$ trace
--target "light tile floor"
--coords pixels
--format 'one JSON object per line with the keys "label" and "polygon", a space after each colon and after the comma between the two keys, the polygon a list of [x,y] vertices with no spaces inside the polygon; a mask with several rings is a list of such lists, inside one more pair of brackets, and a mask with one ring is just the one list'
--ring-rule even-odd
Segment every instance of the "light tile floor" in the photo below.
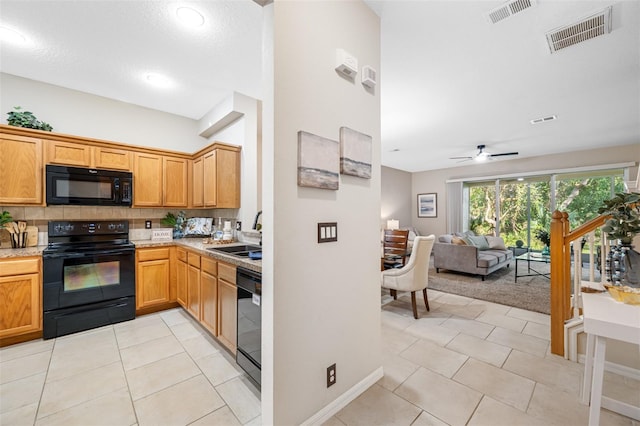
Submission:
{"label": "light tile floor", "polygon": [[[384,377],[326,422],[324,426],[383,425],[484,425],[488,426],[541,425],[579,426],[588,424],[588,407],[578,403],[584,366],[551,354],[549,347],[549,316],[465,297],[429,290],[430,313],[423,306],[419,309],[420,319],[413,320],[410,301],[406,295],[395,302],[383,292],[382,325],[382,342]],[[603,394],[640,406],[640,382],[606,372]],[[640,422],[603,409],[601,416],[601,425],[640,426]]]}
{"label": "light tile floor", "polygon": [[[394,303],[384,294],[381,325],[384,377],[324,424],[328,426],[355,425],[565,425],[587,425],[588,408],[577,401],[584,367],[549,353],[549,316],[445,293],[429,291],[431,312],[419,307],[420,319],[413,320],[409,298],[403,297]],[[135,320],[46,341],[39,340],[0,349],[0,425],[261,425],[260,395],[227,353],[180,308],[140,317]],[[640,406],[640,382],[606,372],[604,393]],[[601,425],[640,426],[639,422],[602,409]]]}
{"label": "light tile floor", "polygon": [[0,425],[124,425],[222,425],[261,424],[260,394],[228,353],[180,308],[140,317],[134,320],[45,341],[37,340],[0,349]]}

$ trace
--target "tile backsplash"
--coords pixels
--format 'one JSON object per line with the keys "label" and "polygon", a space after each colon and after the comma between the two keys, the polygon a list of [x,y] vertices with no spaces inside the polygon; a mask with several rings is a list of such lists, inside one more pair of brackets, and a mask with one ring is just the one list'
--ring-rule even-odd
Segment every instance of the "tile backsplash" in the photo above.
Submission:
{"label": "tile backsplash", "polygon": [[136,235],[144,235],[148,233],[150,239],[150,231],[145,232],[145,220],[151,220],[153,228],[165,227],[159,222],[169,212],[176,214],[180,211],[185,211],[187,217],[219,217],[228,218],[237,217],[238,209],[191,209],[169,208],[142,208],[87,206],[50,206],[46,207],[16,206],[0,206],[0,211],[8,211],[12,216],[14,220],[25,220],[29,226],[37,226],[39,231],[46,233],[49,220],[107,220],[114,219],[118,220],[129,219],[130,230],[138,232]]}

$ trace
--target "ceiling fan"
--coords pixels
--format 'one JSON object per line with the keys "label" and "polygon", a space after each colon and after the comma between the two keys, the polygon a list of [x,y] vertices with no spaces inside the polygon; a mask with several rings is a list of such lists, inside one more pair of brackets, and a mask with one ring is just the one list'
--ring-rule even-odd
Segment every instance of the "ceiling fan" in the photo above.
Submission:
{"label": "ceiling fan", "polygon": [[486,159],[491,159],[495,157],[507,156],[518,155],[518,152],[510,152],[494,154],[491,154],[483,150],[487,147],[483,144],[477,145],[478,152],[475,156],[457,157],[450,157],[450,159],[459,159],[463,161],[474,160],[480,162],[488,160]]}

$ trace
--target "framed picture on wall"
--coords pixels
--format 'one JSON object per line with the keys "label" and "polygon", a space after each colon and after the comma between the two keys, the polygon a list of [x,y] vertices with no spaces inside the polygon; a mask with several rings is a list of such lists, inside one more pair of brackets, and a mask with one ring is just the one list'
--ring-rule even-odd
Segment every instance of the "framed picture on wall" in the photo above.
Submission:
{"label": "framed picture on wall", "polygon": [[427,193],[425,194],[417,194],[417,200],[418,218],[424,218],[437,217],[437,193]]}

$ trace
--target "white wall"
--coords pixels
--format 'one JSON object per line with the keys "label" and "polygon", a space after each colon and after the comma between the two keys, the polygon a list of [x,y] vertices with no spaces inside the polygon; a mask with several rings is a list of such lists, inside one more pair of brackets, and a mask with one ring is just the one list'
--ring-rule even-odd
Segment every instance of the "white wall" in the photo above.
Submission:
{"label": "white wall", "polygon": [[[455,179],[516,173],[523,173],[577,167],[640,161],[640,143],[636,144],[567,153],[501,161],[496,161],[480,164],[471,164],[467,166],[416,173],[412,174],[412,217],[413,225],[424,235],[433,233],[437,236],[446,232],[447,203],[446,199],[445,182],[449,179]],[[416,193],[437,192],[438,211],[437,218],[417,218]],[[638,172],[634,169],[631,175]]]}
{"label": "white wall", "polygon": [[[263,424],[292,425],[321,418],[323,409],[362,391],[381,376],[379,260],[380,181],[380,87],[371,94],[359,83],[343,79],[334,71],[336,48],[343,48],[357,57],[360,64],[380,69],[380,27],[378,18],[361,0],[332,2],[277,2],[273,3],[274,59],[273,111],[265,104],[264,175],[272,174],[272,181],[265,179],[263,226],[271,227],[263,234],[266,260],[263,272],[263,325],[274,324],[262,335],[266,338],[272,333],[272,342],[263,342]],[[367,180],[341,175],[339,191],[297,187],[297,132],[302,130],[337,140],[342,125],[373,136],[372,178]],[[317,244],[317,222],[338,222],[338,242]],[[326,388],[326,367],[337,363],[337,383],[330,388]],[[274,117],[274,135],[267,135],[266,125],[272,113]]]}
{"label": "white wall", "polygon": [[7,113],[17,106],[30,111],[40,120],[52,124],[54,132],[122,143],[192,153],[204,147],[208,141],[198,135],[197,121],[191,119],[146,108],[123,102],[60,87],[3,73],[0,73],[0,111],[2,115],[1,123],[6,124]]}
{"label": "white wall", "polygon": [[411,185],[412,183],[412,173],[388,167],[382,166],[381,171],[381,227],[386,227],[386,221],[390,219],[394,219],[398,220],[401,228],[412,226],[411,201],[413,196]]}
{"label": "white wall", "polygon": [[241,207],[238,212],[237,219],[242,221],[242,230],[251,230],[257,212],[262,209],[261,202],[261,165],[262,161],[261,154],[261,102],[253,98],[237,93],[235,93],[218,105],[200,121],[200,128],[204,128],[203,121],[209,120],[209,116],[217,115],[219,117],[238,116],[239,118],[212,134],[208,139],[208,144],[217,141],[242,146],[241,157]]}

